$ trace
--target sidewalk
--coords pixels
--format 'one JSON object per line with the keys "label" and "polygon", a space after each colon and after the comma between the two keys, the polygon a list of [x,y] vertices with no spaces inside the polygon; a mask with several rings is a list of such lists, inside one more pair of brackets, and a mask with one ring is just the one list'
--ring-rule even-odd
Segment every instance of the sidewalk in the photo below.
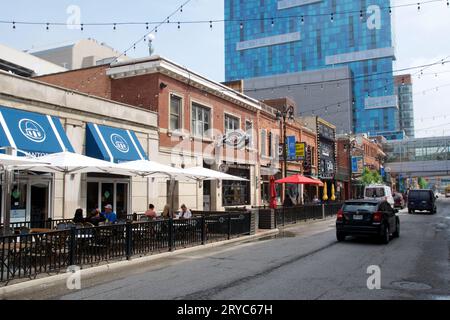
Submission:
{"label": "sidewalk", "polygon": [[[93,267],[89,267],[81,270],[79,275],[84,279],[88,279],[105,273],[118,272],[135,267],[141,267],[153,262],[178,256],[209,249],[243,242],[247,242],[261,238],[275,236],[279,231],[278,229],[268,230],[258,230],[255,235],[245,236],[229,240],[211,243],[204,245],[181,249],[170,252],[166,252],[158,254],[135,258],[130,260],[114,261]],[[32,280],[22,279],[18,282],[6,286],[0,287],[0,299],[8,298],[8,295],[20,295],[21,292],[29,292],[46,289],[50,287],[65,285],[66,281],[73,273],[67,272],[49,276],[43,276]]]}

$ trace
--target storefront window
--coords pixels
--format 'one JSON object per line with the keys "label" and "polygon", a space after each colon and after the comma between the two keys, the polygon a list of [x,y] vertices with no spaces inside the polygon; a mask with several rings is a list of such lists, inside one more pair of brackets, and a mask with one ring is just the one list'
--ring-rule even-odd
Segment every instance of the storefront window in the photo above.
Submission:
{"label": "storefront window", "polygon": [[[227,181],[225,180],[222,182],[223,186],[223,206],[247,205],[251,203],[250,194],[250,181]],[[227,173],[236,176],[248,179],[250,178],[249,169],[234,168],[230,168]]]}

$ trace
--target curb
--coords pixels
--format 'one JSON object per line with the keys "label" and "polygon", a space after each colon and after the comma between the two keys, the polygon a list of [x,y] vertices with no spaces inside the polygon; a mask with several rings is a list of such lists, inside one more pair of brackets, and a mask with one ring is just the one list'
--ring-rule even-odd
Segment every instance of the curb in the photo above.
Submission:
{"label": "curb", "polygon": [[[130,260],[126,260],[109,263],[100,266],[90,267],[80,270],[80,277],[90,277],[100,273],[105,273],[105,271],[111,271],[133,267],[148,262],[198,251],[205,249],[223,246],[230,244],[250,241],[256,239],[274,235],[279,233],[279,229],[272,229],[274,230],[265,231],[258,234],[212,243],[183,249],[176,250],[172,252],[165,252],[158,254],[140,257]],[[42,278],[25,281],[0,288],[0,299],[6,299],[8,294],[16,294],[22,291],[31,291],[37,289],[44,289],[44,288],[57,285],[59,282],[66,281],[68,277],[73,274],[65,272],[60,274],[55,275]]]}

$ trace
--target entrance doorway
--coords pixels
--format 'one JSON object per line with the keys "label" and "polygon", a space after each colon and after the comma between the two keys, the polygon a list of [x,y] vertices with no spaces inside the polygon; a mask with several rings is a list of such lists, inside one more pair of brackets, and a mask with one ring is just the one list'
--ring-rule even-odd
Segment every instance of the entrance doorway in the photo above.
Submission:
{"label": "entrance doorway", "polygon": [[30,206],[29,204],[30,211],[30,219],[32,228],[34,223],[46,220],[48,218],[49,200],[49,183],[34,183],[30,185]]}
{"label": "entrance doorway", "polygon": [[[41,222],[47,220],[51,215],[50,201],[51,189],[51,179],[43,177],[16,176],[14,182],[11,186],[11,199],[10,222],[14,223],[19,222],[31,221],[31,227],[41,225]],[[2,213],[2,222],[4,217],[3,212]],[[0,189],[4,191],[4,186]]]}
{"label": "entrance doorway", "polygon": [[113,211],[116,212],[118,218],[126,218],[126,216],[129,212],[129,198],[130,194],[129,185],[129,180],[125,179],[104,178],[100,179],[94,178],[88,178],[87,185],[87,204],[86,208],[88,213],[97,208],[101,211],[104,211],[104,207],[109,204],[113,206]]}

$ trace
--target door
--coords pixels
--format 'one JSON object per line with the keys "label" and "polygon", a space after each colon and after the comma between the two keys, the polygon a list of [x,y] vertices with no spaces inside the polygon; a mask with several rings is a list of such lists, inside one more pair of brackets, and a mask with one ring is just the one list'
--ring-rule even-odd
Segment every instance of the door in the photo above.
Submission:
{"label": "door", "polygon": [[121,218],[126,219],[128,206],[128,184],[126,183],[117,183],[116,186],[116,194],[115,211],[117,215],[118,218]]}
{"label": "door", "polygon": [[40,222],[45,221],[49,216],[49,182],[37,182],[35,183],[30,183],[30,203],[29,208],[31,225],[32,227],[40,225]]}
{"label": "door", "polygon": [[101,183],[101,206],[100,210],[104,212],[104,207],[109,204],[113,206],[113,210],[114,208],[115,201],[114,194],[114,183]]}

